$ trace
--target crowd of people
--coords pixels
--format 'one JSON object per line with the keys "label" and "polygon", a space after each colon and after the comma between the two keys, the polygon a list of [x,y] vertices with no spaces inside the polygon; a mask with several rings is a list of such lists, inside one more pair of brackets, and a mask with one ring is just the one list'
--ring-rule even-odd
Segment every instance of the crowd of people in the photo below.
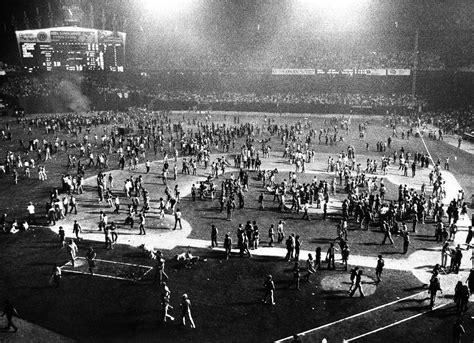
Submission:
{"label": "crowd of people", "polygon": [[[337,93],[319,93],[315,92],[293,93],[295,92],[266,94],[230,92],[204,92],[184,90],[151,90],[145,91],[145,84],[137,82],[127,83],[123,80],[109,80],[105,78],[99,81],[98,78],[89,77],[69,80],[80,89],[91,89],[102,95],[121,95],[132,92],[145,94],[157,101],[170,102],[181,102],[198,105],[203,104],[229,104],[237,106],[243,104],[268,104],[291,105],[307,104],[311,105],[333,105],[375,107],[412,107],[419,104],[424,104],[423,100],[414,101],[409,94]],[[62,76],[52,75],[39,75],[34,77],[23,75],[9,77],[7,82],[3,82],[0,88],[0,94],[17,98],[28,97],[37,97],[59,95],[65,90],[61,88]]]}
{"label": "crowd of people", "polygon": [[147,70],[260,70],[269,70],[273,68],[295,68],[304,69],[308,68],[328,70],[361,69],[384,69],[388,68],[405,69],[413,69],[415,58],[419,60],[417,67],[422,70],[438,71],[447,69],[440,55],[430,51],[422,51],[416,58],[412,50],[390,51],[377,50],[351,51],[335,51],[319,49],[314,49],[314,46],[322,47],[319,41],[310,46],[306,46],[302,49],[289,49],[281,50],[282,46],[275,46],[273,51],[266,50],[262,51],[241,51],[229,53],[219,49],[202,51],[195,54],[184,53],[180,51],[174,52],[176,58],[171,58],[167,55],[159,52],[153,59],[141,61],[141,68]]}
{"label": "crowd of people", "polygon": [[[472,131],[473,112],[472,106],[464,105],[456,108],[433,110],[428,101],[422,98],[413,99],[411,95],[403,93],[382,93],[362,92],[358,93],[342,92],[324,92],[310,91],[294,92],[251,92],[245,93],[234,91],[210,91],[183,89],[167,90],[160,87],[150,87],[150,81],[139,77],[128,76],[124,78],[116,75],[96,75],[92,73],[81,76],[66,76],[62,74],[42,74],[30,75],[18,73],[4,79],[0,86],[0,95],[16,99],[35,97],[39,99],[43,97],[68,98],[78,98],[73,104],[82,108],[94,107],[94,103],[88,100],[88,96],[95,96],[102,99],[127,99],[133,94],[137,95],[145,105],[162,107],[171,106],[177,106],[181,108],[215,109],[228,110],[232,109],[243,110],[260,110],[265,109],[283,112],[296,110],[311,111],[312,108],[327,111],[334,107],[335,112],[368,108],[384,111],[397,111],[401,114],[419,118],[424,122],[430,125],[441,129],[447,134],[460,134]],[[421,112],[417,111],[420,107],[424,109]]]}
{"label": "crowd of people", "polygon": [[[445,209],[442,203],[446,193],[441,161],[430,161],[429,156],[419,152],[402,149],[389,154],[391,140],[413,136],[421,122],[409,119],[409,128],[399,129],[396,119],[389,119],[394,133],[384,142],[379,142],[377,151],[382,154],[380,161],[369,160],[365,169],[358,160],[354,147],[350,145],[336,157],[328,159],[327,172],[332,174],[329,180],[313,178],[310,183],[300,182],[300,175],[305,173],[305,165],[314,162],[315,144],[347,145],[344,139],[351,126],[351,119],[345,116],[324,120],[324,126],[318,130],[308,121],[299,121],[293,126],[275,123],[275,119],[265,118],[262,125],[240,122],[241,117],[234,117],[233,125],[219,126],[208,117],[185,118],[174,124],[168,112],[158,114],[142,109],[129,110],[126,116],[113,112],[59,115],[34,118],[18,118],[18,124],[30,138],[28,144],[20,140],[18,152],[6,154],[5,172],[13,176],[15,183],[29,177],[27,169],[39,164],[38,179],[44,179],[49,161],[56,154],[67,153],[67,168],[72,172],[61,176],[62,188],[52,190],[45,206],[48,222],[53,225],[81,207],[76,199],[83,191],[83,180],[86,170],[92,168],[97,171],[97,196],[100,207],[103,202],[109,208],[100,212],[98,228],[104,235],[104,249],[113,249],[119,238],[119,227],[134,226],[135,220],[140,224],[137,234],[145,235],[150,211],[159,211],[161,219],[166,212],[174,217],[174,229],[182,229],[180,205],[181,190],[178,184],[172,190],[168,184],[170,178],[177,179],[184,175],[195,175],[197,167],[209,174],[206,180],[191,188],[191,200],[210,198],[231,221],[235,210],[246,210],[246,194],[252,186],[249,175],[255,173],[262,183],[258,202],[261,210],[265,212],[264,197],[271,193],[281,212],[302,213],[301,220],[313,220],[312,208],[322,209],[322,220],[334,215],[339,218],[334,240],[327,249],[326,259],[328,269],[335,269],[335,256],[337,249],[341,252],[343,265],[347,271],[350,252],[348,228],[351,223],[363,231],[375,225],[384,237],[382,245],[388,240],[393,245],[392,235],[399,235],[403,241],[403,254],[410,250],[410,232],[416,232],[417,224],[432,220],[437,227],[435,236],[439,243],[449,247],[442,252],[452,257],[449,271],[446,263],[441,262],[438,270],[458,272],[462,257],[460,246],[450,247],[455,237],[457,220],[466,214],[466,206],[463,192]],[[434,165],[428,181],[434,192],[429,194],[425,183],[419,191],[400,184],[398,199],[387,202],[385,186],[381,177],[389,166],[396,169],[397,161],[400,170],[408,177],[407,169],[411,167],[413,175],[418,168],[430,168],[430,163]],[[144,174],[150,171],[149,159],[162,156],[163,166],[159,171],[165,190],[165,198],[154,199],[142,177],[129,177],[121,188],[105,170],[116,164],[121,169],[137,170],[139,164],[145,164]],[[240,256],[251,256],[253,250],[258,250],[263,236],[256,220],[240,224],[235,234],[227,233],[224,238],[225,258],[233,257],[232,249],[237,247]],[[296,261],[293,273],[296,288],[300,287],[300,275],[305,269],[299,265],[302,241],[298,235],[285,233],[283,220],[268,229],[268,246],[283,245],[286,249],[285,261]],[[270,155],[271,147],[268,140],[260,139],[265,135],[279,139],[284,147],[283,158],[296,169],[282,180],[277,170],[261,170],[262,160]],[[67,239],[63,227],[59,231],[60,245],[67,250],[73,268],[81,240],[81,223],[76,221],[73,228],[76,238]],[[322,250],[320,246],[306,260],[307,280],[323,266]],[[218,184],[218,179],[230,165],[224,156],[212,161],[212,154],[227,154],[235,150],[234,166],[238,171]],[[357,271],[352,279],[351,296],[358,290],[363,297],[362,271]],[[163,285],[163,322],[170,318],[170,294]],[[275,304],[273,280],[270,275],[265,283],[266,294],[263,300]],[[183,297],[183,318],[194,328],[187,296]],[[340,204],[336,214],[328,214],[328,206],[342,194],[344,198]],[[37,217],[34,206],[29,203],[27,225],[35,225]],[[218,228],[214,225],[211,230],[211,246],[219,246]],[[94,272],[96,252],[91,251],[89,267],[90,273]],[[130,130],[131,134],[126,137],[118,132],[118,124]],[[364,137],[369,122],[359,125],[360,137]],[[10,123],[5,125],[6,138],[13,140]],[[55,287],[59,285],[56,265],[52,275]],[[56,138],[59,132],[68,132],[68,140]],[[2,222],[3,228],[13,227],[4,215]],[[106,125],[100,137],[95,128],[99,125]],[[187,255],[186,266],[197,260]],[[160,275],[164,272],[162,255],[157,263],[162,265]],[[378,266],[378,280],[384,266]],[[449,169],[449,161],[444,161],[444,169]],[[470,248],[472,233],[465,247]],[[125,212],[120,210],[124,205],[129,207]],[[234,236],[237,244],[231,243]]]}

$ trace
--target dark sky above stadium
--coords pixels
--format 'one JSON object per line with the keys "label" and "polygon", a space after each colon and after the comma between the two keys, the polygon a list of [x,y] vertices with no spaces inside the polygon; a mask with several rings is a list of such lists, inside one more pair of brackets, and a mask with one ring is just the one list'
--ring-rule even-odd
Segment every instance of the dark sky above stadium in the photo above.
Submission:
{"label": "dark sky above stadium", "polygon": [[195,44],[203,40],[217,40],[232,47],[239,38],[250,42],[254,39],[259,42],[267,38],[271,40],[278,34],[291,30],[299,30],[307,35],[313,32],[347,32],[363,32],[392,30],[412,32],[417,29],[426,31],[447,30],[470,30],[474,32],[474,0],[273,0],[17,0],[4,0],[0,17],[0,34],[3,44],[0,60],[6,60],[15,55],[16,46],[15,42],[14,29],[32,29],[70,25],[102,29],[126,31],[129,48],[134,47],[129,44],[154,44],[158,41],[169,41],[183,40]]}
{"label": "dark sky above stadium", "polygon": [[[304,0],[35,0],[3,0],[0,16],[1,26],[11,26],[13,14],[17,26],[36,28],[38,24],[38,12],[43,28],[48,24],[48,3],[52,10],[54,25],[58,26],[70,14],[79,16],[83,24],[87,24],[86,20],[93,12],[96,25],[102,25],[102,10],[104,10],[106,26],[111,26],[114,15],[120,24],[125,23],[128,29],[136,28],[143,24],[131,19],[149,20],[151,16],[154,22],[167,22],[171,19],[182,20],[200,20],[200,24],[212,26],[227,23],[237,23],[244,27],[250,23],[252,27],[260,23],[261,27],[272,23],[279,24],[286,20],[299,21],[306,13],[312,15],[314,20],[309,23],[317,27],[322,25],[326,21],[337,21],[338,17],[344,14],[351,20],[362,18],[366,19],[361,28],[375,22],[390,24],[397,22],[399,26],[428,26],[433,25],[454,26],[473,29],[474,5],[473,0]],[[323,13],[324,21],[319,17]]]}

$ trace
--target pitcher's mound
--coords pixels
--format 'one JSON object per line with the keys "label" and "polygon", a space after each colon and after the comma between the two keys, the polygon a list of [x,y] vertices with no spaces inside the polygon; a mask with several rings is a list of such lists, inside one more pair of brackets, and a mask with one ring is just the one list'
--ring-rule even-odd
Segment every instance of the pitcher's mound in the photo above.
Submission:
{"label": "pitcher's mound", "polygon": [[[342,296],[348,296],[348,291],[350,287],[351,283],[349,273],[345,274],[339,274],[329,275],[325,277],[321,280],[321,286],[324,290],[334,294],[339,294]],[[365,295],[366,296],[372,295],[375,291],[377,287],[375,280],[363,274],[362,279],[362,288]],[[354,297],[359,297],[360,295],[359,291],[355,292]]]}

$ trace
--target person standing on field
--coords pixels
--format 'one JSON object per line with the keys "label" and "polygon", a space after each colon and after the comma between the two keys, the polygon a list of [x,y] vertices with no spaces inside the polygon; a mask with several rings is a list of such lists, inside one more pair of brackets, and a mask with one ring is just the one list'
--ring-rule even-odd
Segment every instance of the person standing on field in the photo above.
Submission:
{"label": "person standing on field", "polygon": [[410,242],[410,239],[408,231],[404,231],[403,236],[403,254],[406,254],[408,251],[409,246]]}
{"label": "person standing on field", "polygon": [[441,293],[443,292],[440,285],[440,279],[437,271],[436,270],[433,274],[429,284],[428,291],[430,294],[430,308],[433,309],[435,304],[437,292],[440,291]]}
{"label": "person standing on field", "polygon": [[50,281],[51,286],[56,287],[54,288],[59,288],[60,284],[60,280],[62,276],[62,272],[60,267],[55,264],[54,264],[52,269]]}
{"label": "person standing on field", "polygon": [[90,274],[93,275],[94,273],[95,264],[96,254],[93,248],[91,247],[90,246],[87,254],[86,257],[88,264]]}
{"label": "person standing on field", "polygon": [[139,226],[139,231],[140,229],[139,235],[144,234],[142,235],[146,235],[145,226],[145,215],[144,213],[140,213],[139,217],[139,221],[140,225]]}
{"label": "person standing on field", "polygon": [[315,262],[311,253],[309,253],[308,256],[308,258],[306,262],[307,269],[306,280],[309,283],[311,283],[310,278],[310,276],[316,272],[315,266]]}
{"label": "person standing on field", "polygon": [[28,222],[31,226],[32,225],[36,224],[35,217],[35,207],[32,202],[29,202],[28,207],[27,205],[28,217]]}
{"label": "person standing on field", "polygon": [[394,245],[394,241],[393,241],[389,225],[388,224],[385,220],[382,224],[382,226],[384,233],[384,238],[381,244],[384,245],[387,239],[389,240],[392,245]]}
{"label": "person standing on field", "polygon": [[335,248],[334,243],[331,242],[326,255],[326,260],[328,264],[327,268],[328,270],[333,269],[335,269],[335,250],[337,250],[337,248]]}
{"label": "person standing on field", "polygon": [[73,229],[73,234],[75,234],[76,238],[78,241],[82,239],[79,237],[79,233],[82,233],[82,229],[80,224],[76,221],[78,220],[74,220]]}
{"label": "person standing on field", "polygon": [[211,247],[217,247],[218,245],[217,238],[218,234],[218,230],[214,224],[212,224],[211,229]]}
{"label": "person standing on field", "polygon": [[271,225],[268,232],[269,240],[269,247],[273,247],[274,240],[275,234],[274,226],[272,223]]}
{"label": "person standing on field", "polygon": [[182,309],[182,323],[186,328],[186,323],[190,324],[190,328],[195,329],[195,324],[192,317],[191,310],[191,302],[188,296],[185,292],[182,297],[181,307]]}
{"label": "person standing on field", "polygon": [[16,309],[11,303],[11,302],[7,300],[3,311],[2,317],[5,316],[7,317],[7,327],[3,329],[6,330],[10,330],[8,329],[13,328],[16,333],[18,330],[17,326],[14,325],[13,320],[13,316],[17,316],[18,317],[19,315]]}
{"label": "person standing on field", "polygon": [[259,206],[259,210],[264,210],[264,196],[263,192],[261,192],[258,199]]}
{"label": "person standing on field", "polygon": [[452,333],[453,339],[453,343],[460,343],[461,341],[461,337],[466,333],[465,329],[463,325],[463,320],[458,318],[453,326]]}
{"label": "person standing on field", "polygon": [[73,239],[72,238],[69,242],[69,243],[67,246],[67,250],[70,257],[70,260],[72,267],[75,267],[75,260],[77,255],[78,249],[78,248]]}
{"label": "person standing on field", "polygon": [[264,296],[262,300],[263,303],[267,303],[267,299],[269,298],[270,299],[270,303],[271,305],[275,305],[274,297],[275,285],[273,280],[272,275],[267,275],[267,277],[264,283],[265,292]]}
{"label": "person standing on field", "polygon": [[176,230],[178,225],[178,223],[180,228],[182,231],[181,215],[182,215],[180,209],[177,209],[175,213],[175,222],[174,229],[172,230]]}
{"label": "person standing on field", "polygon": [[295,283],[295,288],[296,290],[300,290],[300,269],[299,262],[295,262],[295,264],[293,268],[293,279]]}
{"label": "person standing on field", "polygon": [[226,256],[226,260],[228,260],[230,256],[232,247],[232,240],[229,235],[230,234],[226,234],[224,240],[224,247]]}
{"label": "person standing on field", "polygon": [[156,253],[155,280],[159,278],[160,285],[163,281],[163,279],[168,280],[168,276],[165,271],[165,264],[166,260],[164,259],[163,254],[160,250]]}
{"label": "person standing on field", "polygon": [[60,225],[58,233],[58,237],[62,247],[64,247],[66,245],[65,234],[64,228],[61,226]]}
{"label": "person standing on field", "polygon": [[378,283],[382,281],[381,277],[384,267],[384,260],[382,255],[378,255],[378,258],[376,267],[375,272],[376,270],[377,283]]}

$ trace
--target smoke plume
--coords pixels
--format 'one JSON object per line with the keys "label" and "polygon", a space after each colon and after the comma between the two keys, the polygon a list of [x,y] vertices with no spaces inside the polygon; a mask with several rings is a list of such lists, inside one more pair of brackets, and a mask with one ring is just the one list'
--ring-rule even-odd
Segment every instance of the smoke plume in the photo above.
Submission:
{"label": "smoke plume", "polygon": [[82,94],[80,87],[80,82],[74,83],[68,80],[62,79],[59,84],[58,89],[59,95],[69,110],[76,112],[89,111],[90,101],[86,96]]}

